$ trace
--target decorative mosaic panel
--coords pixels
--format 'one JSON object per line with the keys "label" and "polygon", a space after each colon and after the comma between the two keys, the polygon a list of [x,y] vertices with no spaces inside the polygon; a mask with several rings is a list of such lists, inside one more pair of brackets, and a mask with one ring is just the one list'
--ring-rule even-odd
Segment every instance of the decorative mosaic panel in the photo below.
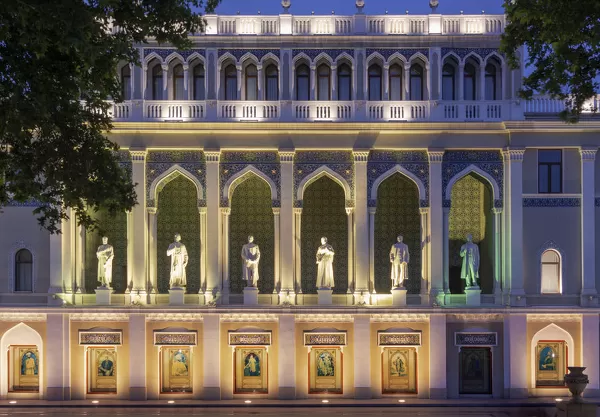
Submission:
{"label": "decorative mosaic panel", "polygon": [[249,333],[237,332],[233,331],[229,331],[228,335],[229,345],[232,346],[242,346],[246,345],[259,346],[267,346],[271,345],[271,332]]}
{"label": "decorative mosaic panel", "polygon": [[247,243],[247,235],[253,235],[255,243],[260,246],[261,258],[259,264],[259,278],[257,286],[261,294],[268,294],[272,293],[275,285],[274,280],[274,218],[271,201],[271,194],[269,186],[261,179],[252,174],[248,179],[241,183],[234,191],[231,202],[231,213],[229,219],[229,237],[230,241],[229,250],[230,291],[234,294],[241,294],[246,284],[242,279],[243,271],[243,262],[241,258],[241,250],[243,245]]}
{"label": "decorative mosaic panel", "polygon": [[44,205],[44,203],[43,203],[38,200],[31,199],[23,202],[17,201],[18,200],[9,199],[7,203],[6,204],[7,207],[40,207]]}
{"label": "decorative mosaic panel", "polygon": [[304,331],[304,346],[345,346],[347,343],[347,336],[346,332],[329,332],[325,333]]}
{"label": "decorative mosaic panel", "polygon": [[[368,164],[368,195],[370,199],[374,183],[379,177],[394,167],[399,166],[416,176],[423,184],[425,188],[426,196],[419,196],[420,200],[420,207],[429,207],[429,168],[427,152],[423,151],[371,151]],[[374,207],[376,204],[376,200],[369,200],[369,206]]]}
{"label": "decorative mosaic panel", "polygon": [[375,290],[380,294],[389,294],[392,286],[391,277],[391,264],[389,260],[389,253],[399,234],[403,235],[403,241],[408,245],[410,256],[410,261],[408,265],[408,278],[404,284],[410,294],[419,294],[421,286],[421,237],[418,188],[414,182],[399,172],[386,179],[380,184],[377,199],[377,209],[375,215],[374,272]]}
{"label": "decorative mosaic panel", "polygon": [[497,333],[493,332],[485,333],[477,333],[455,332],[455,346],[497,346]]}
{"label": "decorative mosaic panel", "polygon": [[[442,189],[444,193],[444,199],[447,187],[451,179],[457,174],[472,165],[478,168],[492,177],[497,184],[499,191],[499,195],[494,197],[494,208],[503,208],[503,159],[500,151],[494,151],[486,150],[482,151],[468,150],[462,150],[460,151],[445,151],[442,164]],[[450,206],[450,202],[445,199],[444,204],[445,208]],[[485,182],[488,182],[486,178]]]}
{"label": "decorative mosaic panel", "polygon": [[154,331],[154,345],[159,346],[177,345],[182,346],[193,346],[197,345],[197,331],[181,332],[172,332]]}
{"label": "decorative mosaic panel", "polygon": [[501,56],[503,56],[498,49],[486,48],[442,48],[442,57],[451,52],[455,53],[457,55],[462,59],[463,59],[469,54],[473,52],[478,55],[483,59],[484,59],[489,55],[493,53],[497,53]]}
{"label": "decorative mosaic panel", "polygon": [[421,332],[409,332],[393,333],[389,332],[379,331],[378,334],[378,346],[421,346]]}
{"label": "decorative mosaic panel", "polygon": [[109,331],[103,332],[87,331],[83,331],[79,330],[79,345],[122,345],[122,331]]}
{"label": "decorative mosaic panel", "polygon": [[145,58],[153,53],[155,53],[160,56],[163,60],[176,51],[180,55],[187,61],[188,57],[195,53],[197,53],[205,58],[205,49],[197,49],[179,50],[172,48],[143,48],[143,54],[144,58]]}
{"label": "decorative mosaic panel", "polygon": [[274,55],[279,58],[280,56],[280,49],[218,49],[218,56],[220,57],[228,53],[234,56],[238,60],[244,56],[245,54],[250,53],[254,55],[259,61],[266,55],[270,53]]}
{"label": "decorative mosaic panel", "polygon": [[[249,152],[227,151],[221,154],[220,170],[221,200],[222,207],[228,207],[224,203],[230,204],[224,196],[225,187],[228,181],[249,166],[252,166],[269,178],[275,184],[277,196],[274,206],[277,206],[280,193],[280,172],[279,157],[277,152]],[[254,176],[254,173],[247,172],[247,176]]]}
{"label": "decorative mosaic panel", "polygon": [[306,54],[313,61],[319,54],[323,53],[327,54],[334,62],[341,54],[345,53],[354,58],[354,49],[292,49],[292,56],[294,57],[302,53]]}
{"label": "decorative mosaic panel", "polygon": [[[156,203],[153,199],[151,187],[153,181],[159,177],[173,166],[177,165],[184,169],[196,178],[202,186],[203,194],[200,200],[196,198],[197,206],[205,206],[206,193],[205,166],[205,160],[203,151],[149,151],[146,160],[146,180],[147,202],[147,207],[156,207]],[[170,181],[167,180],[162,183],[158,192]],[[170,178],[170,180],[174,179],[176,175]]]}
{"label": "decorative mosaic panel", "polygon": [[579,207],[581,206],[581,197],[568,197],[546,198],[527,198],[523,198],[522,203],[524,207]]}
{"label": "decorative mosaic panel", "polygon": [[423,54],[427,59],[429,56],[429,49],[420,49],[416,48],[412,49],[406,48],[402,49],[394,48],[375,48],[377,49],[368,48],[366,51],[367,58],[374,53],[378,53],[384,57],[387,61],[393,54],[397,53],[401,55],[408,61],[414,55],[418,53]]}

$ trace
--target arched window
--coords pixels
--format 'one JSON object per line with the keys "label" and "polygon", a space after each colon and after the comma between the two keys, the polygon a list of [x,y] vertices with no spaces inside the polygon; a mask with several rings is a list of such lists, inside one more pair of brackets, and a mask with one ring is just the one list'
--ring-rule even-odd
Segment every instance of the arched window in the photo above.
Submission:
{"label": "arched window", "polygon": [[418,101],[423,100],[423,68],[417,64],[412,64],[410,71],[410,101]]}
{"label": "arched window", "polygon": [[346,64],[343,64],[338,67],[337,75],[338,89],[338,100],[343,101],[348,101],[352,100],[352,94],[351,71],[350,66]]}
{"label": "arched window", "polygon": [[184,100],[184,72],[183,67],[180,63],[173,68],[173,100]]}
{"label": "arched window", "polygon": [[193,96],[194,100],[205,100],[205,72],[203,64],[199,64],[194,67],[193,72]]}
{"label": "arched window", "polygon": [[468,62],[464,67],[464,100],[476,100],[477,95],[476,80],[476,70],[475,66]]}
{"label": "arched window", "polygon": [[442,77],[442,100],[456,100],[455,75],[455,68],[450,64],[446,64],[443,66]]}
{"label": "arched window", "polygon": [[561,293],[561,258],[559,253],[554,250],[551,249],[544,251],[541,257],[541,293],[546,294],[557,294]]}
{"label": "arched window", "polygon": [[162,100],[163,92],[163,73],[161,65],[158,64],[153,67],[152,72],[152,100]]}
{"label": "arched window", "polygon": [[382,100],[382,74],[381,67],[376,64],[369,66],[368,76],[369,96],[369,101],[378,101]]}
{"label": "arched window", "polygon": [[402,78],[403,70],[400,65],[396,64],[390,66],[389,73],[389,97],[390,101],[402,101]]}
{"label": "arched window", "polygon": [[296,69],[296,99],[300,101],[308,101],[310,97],[310,72],[309,67],[305,64],[300,64]]}
{"label": "arched window", "polygon": [[121,92],[124,100],[131,100],[131,69],[128,63],[122,67],[121,72]]}
{"label": "arched window", "polygon": [[33,281],[33,257],[30,251],[26,249],[20,249],[15,256],[15,291],[32,291]]}
{"label": "arched window", "polygon": [[257,67],[253,64],[251,64],[246,67],[245,74],[245,99],[251,101],[258,100],[258,78]]}
{"label": "arched window", "polygon": [[224,75],[225,81],[224,79],[225,91],[225,100],[237,100],[237,71],[235,65],[230,65],[225,68]]}
{"label": "arched window", "polygon": [[485,68],[485,100],[497,100],[497,71],[496,67],[492,64],[488,64]]}
{"label": "arched window", "polygon": [[318,79],[317,88],[317,100],[323,101],[327,101],[331,100],[330,77],[331,71],[328,65],[322,63],[317,69],[317,75]]}
{"label": "arched window", "polygon": [[279,100],[278,87],[278,71],[275,65],[271,64],[266,68],[265,75],[265,84],[266,88],[265,93],[265,99],[269,101],[275,101]]}

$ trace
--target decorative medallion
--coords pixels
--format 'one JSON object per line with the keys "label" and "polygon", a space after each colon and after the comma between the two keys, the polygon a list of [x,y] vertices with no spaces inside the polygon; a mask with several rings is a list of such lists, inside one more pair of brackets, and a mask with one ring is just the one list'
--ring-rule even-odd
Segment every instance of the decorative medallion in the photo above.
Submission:
{"label": "decorative medallion", "polygon": [[154,330],[154,346],[166,346],[170,345],[189,346],[197,346],[197,331],[175,332],[171,332],[158,330]]}
{"label": "decorative medallion", "polygon": [[394,332],[378,331],[378,346],[421,346],[421,332]]}
{"label": "decorative medallion", "polygon": [[79,345],[122,345],[122,330],[106,331],[91,331],[79,330]]}
{"label": "decorative medallion", "polygon": [[345,346],[347,343],[347,333],[342,331],[336,332],[320,332],[304,331],[304,346]]}
{"label": "decorative medallion", "polygon": [[245,332],[229,331],[228,336],[228,342],[230,346],[271,346],[272,336],[270,331],[260,332]]}
{"label": "decorative medallion", "polygon": [[455,346],[497,346],[497,332],[455,332]]}

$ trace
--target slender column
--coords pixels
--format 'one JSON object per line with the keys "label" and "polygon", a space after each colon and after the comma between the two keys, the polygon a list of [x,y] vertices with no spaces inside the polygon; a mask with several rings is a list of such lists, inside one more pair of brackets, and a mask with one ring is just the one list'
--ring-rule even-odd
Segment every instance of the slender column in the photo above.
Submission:
{"label": "slender column", "polygon": [[458,79],[458,94],[456,95],[459,101],[463,101],[464,99],[464,64],[460,63],[462,64],[459,64]]}
{"label": "slender column", "polygon": [[443,275],[444,279],[443,286],[445,294],[450,294],[449,281],[449,221],[450,207],[444,207],[443,210]]}
{"label": "slender column", "polygon": [[85,234],[86,232],[83,226],[78,225],[75,229],[76,229],[75,243],[76,251],[76,279],[77,293],[86,293],[85,284]]}
{"label": "slender column", "polygon": [[354,293],[369,292],[370,241],[369,224],[368,201],[367,166],[369,151],[354,151],[355,173],[355,195],[354,224],[354,242],[355,284]]}
{"label": "slender column", "polygon": [[63,289],[63,271],[62,256],[63,258],[62,243],[63,239],[65,238],[63,226],[66,222],[64,219],[61,223],[61,233],[56,233],[49,236],[50,243],[49,252],[49,263],[50,268],[49,272],[50,278],[50,286],[48,290],[49,294],[61,293]]}
{"label": "slender column", "polygon": [[203,372],[204,376],[203,391],[204,400],[221,400],[220,370],[220,319],[219,315],[213,314],[203,316]]}
{"label": "slender column", "polygon": [[264,93],[264,87],[263,70],[263,66],[258,64],[257,69],[257,86],[258,94],[257,99],[261,101],[265,100]]}
{"label": "slender column", "polygon": [[429,247],[428,254],[430,278],[429,285],[430,302],[438,302],[437,297],[444,292],[444,269],[443,252],[444,244],[443,237],[444,224],[443,201],[442,178],[442,161],[444,152],[439,150],[428,150],[429,164],[429,186],[430,210],[428,218],[429,222],[428,230],[429,236],[428,235]]}
{"label": "slender column", "polygon": [[354,221],[353,217],[354,212],[354,208],[346,207],[347,219],[347,225],[348,233],[347,231],[348,247],[348,288],[347,293],[351,293],[355,286],[354,283]]}
{"label": "slender column", "polygon": [[501,100],[506,100],[510,97],[507,97],[507,86],[509,74],[511,72],[511,68],[505,63],[502,64],[501,85],[501,96],[498,98]]}
{"label": "slender column", "polygon": [[[279,151],[280,163],[281,187],[280,192],[280,236],[279,240],[280,244],[280,297],[279,304],[287,301],[291,303],[295,301],[294,296],[296,289],[294,276],[295,272],[294,265],[295,237],[294,212],[293,177],[293,165],[294,151]],[[289,290],[290,296],[288,300],[286,297]]]}
{"label": "slender column", "polygon": [[188,63],[183,65],[184,77],[184,82],[183,80],[184,88],[184,99],[187,100],[191,100],[191,98],[189,94],[189,67]]}
{"label": "slender column", "polygon": [[135,189],[138,200],[138,204],[132,208],[132,220],[131,235],[127,237],[131,242],[132,268],[131,270],[132,276],[128,278],[129,283],[132,293],[141,295],[140,301],[145,302],[144,296],[146,292],[147,278],[146,262],[147,256],[147,233],[146,196],[145,177],[146,163],[145,165],[146,150],[130,150],[132,161],[132,182],[136,184]]}
{"label": "slender column", "polygon": [[125,293],[129,295],[131,288],[132,284],[133,270],[133,244],[132,240],[133,234],[133,216],[132,211],[127,211],[126,215],[127,223],[127,269],[126,286]]}
{"label": "slender column", "polygon": [[294,235],[295,247],[295,254],[294,258],[295,270],[295,280],[296,292],[302,294],[301,279],[301,222],[302,208],[294,208],[295,222],[295,231]]}
{"label": "slender column", "polygon": [[199,214],[200,218],[200,293],[204,293],[205,289],[207,288],[207,284],[206,280],[207,276],[206,270],[207,262],[206,258],[207,239],[207,207],[198,207]]}
{"label": "slender column", "polygon": [[310,67],[310,101],[314,101],[316,97],[316,66],[312,65]]}
{"label": "slender column", "polygon": [[163,91],[162,98],[163,100],[167,100],[169,99],[168,80],[168,64],[161,64],[162,71]]}
{"label": "slender column", "polygon": [[337,66],[332,64],[331,69],[331,100],[336,101],[338,100],[338,96],[337,77]]}
{"label": "slender column", "polygon": [[73,294],[77,292],[78,284],[78,262],[77,249],[78,237],[77,239],[78,232],[78,228],[74,210],[70,209],[70,221],[71,225],[70,230],[71,254],[71,275],[70,279],[72,292]]}
{"label": "slender column", "polygon": [[206,217],[207,217],[206,236],[210,236],[210,240],[205,240],[206,264],[206,278],[205,299],[207,304],[212,302],[214,291],[218,291],[220,287],[221,271],[221,252],[220,247],[221,243],[220,228],[220,216],[219,207],[220,203],[219,166],[220,151],[205,151],[206,163],[206,196],[207,200]]}
{"label": "slender column", "polygon": [[502,258],[501,233],[501,227],[502,209],[497,208],[493,208],[492,211],[494,218],[493,228],[494,244],[494,278],[493,291],[495,304],[502,304],[502,285],[501,281],[502,269]]}
{"label": "slender column", "polygon": [[581,164],[581,192],[582,196],[581,201],[581,245],[582,251],[581,255],[582,269],[581,298],[581,306],[597,305],[598,303],[595,279],[596,272],[595,267],[595,235],[596,231],[595,222],[595,161],[597,148],[589,148],[591,149],[580,148]]}
{"label": "slender column", "polygon": [[527,342],[527,322],[525,314],[506,314],[504,321],[504,370],[505,398],[528,398],[527,369],[527,355],[523,353],[528,349]]}
{"label": "slender column", "polygon": [[430,65],[426,65],[425,71],[426,69],[425,86],[425,90],[423,95],[423,99],[426,100],[432,100],[432,82],[431,67]]}
{"label": "slender column", "polygon": [[273,207],[274,221],[274,293],[277,293],[277,288],[281,288],[280,275],[280,207]]}
{"label": "slender column", "polygon": [[388,101],[390,96],[389,93],[389,65],[385,63],[383,70],[383,90],[382,99],[387,101],[387,99]]}
{"label": "slender column", "polygon": [[150,293],[158,292],[157,281],[157,207],[147,207],[148,217],[148,226],[149,230],[148,237],[148,260],[149,276],[148,289]]}
{"label": "slender column", "polygon": [[228,304],[228,298],[230,291],[230,283],[229,260],[229,223],[231,211],[231,208],[227,207],[222,207],[221,209],[222,221],[221,219],[222,229],[222,280],[221,285],[222,291],[223,303]]}
{"label": "slender column", "polygon": [[403,99],[406,101],[410,100],[410,65],[411,64],[407,63],[404,66],[404,75],[403,79],[404,95]]}
{"label": "slender column", "polygon": [[365,361],[364,358],[371,358],[370,346],[371,347],[370,315],[356,315],[354,318],[354,374],[355,399],[370,399],[372,395],[371,387],[372,383],[371,378],[371,361]]}
{"label": "slender column", "polygon": [[295,399],[296,395],[296,350],[295,341],[296,337],[295,332],[295,318],[293,314],[279,315],[279,341],[278,345],[279,361],[278,367],[279,399]]}
{"label": "slender column", "polygon": [[428,239],[429,231],[427,230],[428,226],[428,218],[429,208],[420,208],[420,224],[421,260],[421,285],[420,290],[421,300],[421,304],[429,304],[428,288],[430,287],[429,260],[429,246]]}
{"label": "slender column", "polygon": [[62,260],[61,258],[62,265],[62,271],[63,279],[61,287],[64,287],[65,293],[72,293],[74,280],[73,269],[73,265],[74,261],[73,256],[73,246],[72,231],[73,227],[72,212],[71,208],[66,210],[69,219],[61,221],[61,238]]}
{"label": "slender column", "polygon": [[600,326],[599,317],[596,312],[595,314],[586,314],[582,315],[581,327],[582,341],[582,362],[578,365],[586,367],[586,373],[589,379],[589,384],[586,388],[585,392],[586,397],[596,397],[600,396],[600,359],[598,354],[600,341]]}
{"label": "slender column", "polygon": [[480,67],[479,82],[479,100],[485,100],[485,64],[482,63]]}
{"label": "slender column", "polygon": [[46,363],[47,379],[46,400],[55,401],[70,400],[70,383],[69,338],[69,318],[67,314],[47,314],[47,320],[46,345],[47,359]]}
{"label": "slender column", "polygon": [[147,399],[146,382],[146,329],[145,314],[137,313],[131,313],[129,317],[129,350],[130,354],[129,363],[129,382],[130,386],[129,391],[130,400],[135,401],[144,401]]}
{"label": "slender column", "polygon": [[237,75],[237,100],[241,100],[243,99],[242,95],[243,89],[243,77],[242,66],[240,65],[236,65]]}
{"label": "slender column", "polygon": [[376,207],[369,207],[369,276],[370,290],[372,294],[376,294],[375,284],[374,281],[375,277],[374,264],[375,262],[374,257],[375,235],[374,237],[375,227],[375,221]]}
{"label": "slender column", "polygon": [[430,383],[430,399],[444,399],[447,397],[446,368],[447,351],[446,350],[446,316],[442,314],[430,315],[429,331],[430,337],[430,352],[429,365],[430,375],[429,379]]}

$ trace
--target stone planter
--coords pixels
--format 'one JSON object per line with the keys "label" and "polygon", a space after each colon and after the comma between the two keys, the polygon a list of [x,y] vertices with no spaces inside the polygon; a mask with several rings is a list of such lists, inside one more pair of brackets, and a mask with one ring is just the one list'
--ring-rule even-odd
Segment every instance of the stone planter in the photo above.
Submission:
{"label": "stone planter", "polygon": [[571,402],[583,402],[582,398],[581,396],[589,382],[588,376],[582,373],[587,367],[568,367],[569,374],[566,374],[564,379],[565,383],[572,395]]}

